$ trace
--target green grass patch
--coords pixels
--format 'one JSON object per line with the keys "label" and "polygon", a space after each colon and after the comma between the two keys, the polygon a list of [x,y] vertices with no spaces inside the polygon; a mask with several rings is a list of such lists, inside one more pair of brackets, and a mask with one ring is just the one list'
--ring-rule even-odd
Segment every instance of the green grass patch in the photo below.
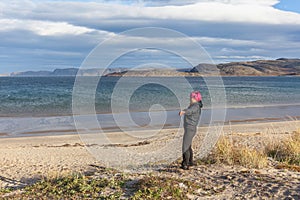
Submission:
{"label": "green grass patch", "polygon": [[0,188],[0,195],[1,195],[12,192],[14,189],[15,188],[8,187],[6,188]]}
{"label": "green grass patch", "polygon": [[220,192],[224,190],[222,187],[219,191],[214,190],[214,188],[206,185],[204,186],[199,182],[197,183],[193,181],[167,177],[147,176],[138,181],[135,186],[136,190],[133,195],[130,199],[134,200],[143,199],[152,199],[156,200],[161,199],[177,199],[179,200],[184,199],[188,199],[188,196],[195,195],[201,195],[199,191],[205,191],[205,196],[214,194]]}
{"label": "green grass patch", "polygon": [[120,199],[120,198],[133,200],[142,199],[187,199],[189,195],[203,196],[212,195],[223,191],[224,188],[215,189],[215,187],[209,185],[200,180],[196,181],[187,180],[169,177],[161,177],[148,174],[133,180],[128,178],[124,175],[120,175],[112,174],[112,176],[108,178],[101,178],[97,176],[85,176],[81,174],[70,174],[68,175],[60,176],[49,178],[45,178],[32,185],[26,187],[9,196],[9,193],[13,190],[7,189],[2,189],[1,192],[2,197],[5,193],[7,199]]}
{"label": "green grass patch", "polygon": [[60,176],[52,178],[46,178],[30,186],[25,187],[23,190],[24,192],[13,198],[48,199],[96,199],[119,199],[119,198],[123,191],[124,181],[124,177],[114,177],[109,179],[105,178],[92,178],[85,176],[81,174],[69,174],[71,175]]}

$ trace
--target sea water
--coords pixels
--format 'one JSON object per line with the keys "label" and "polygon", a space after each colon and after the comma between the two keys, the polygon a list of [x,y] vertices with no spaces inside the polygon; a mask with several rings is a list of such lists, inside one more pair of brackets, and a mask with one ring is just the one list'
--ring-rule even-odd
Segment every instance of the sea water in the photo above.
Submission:
{"label": "sea water", "polygon": [[[246,122],[266,120],[281,120],[285,118],[296,119],[300,116],[300,77],[222,77],[222,84],[219,83],[207,85],[207,78],[195,77],[163,77],[164,81],[169,83],[178,89],[176,94],[169,88],[157,83],[162,77],[124,77],[127,87],[123,87],[124,94],[129,93],[130,97],[128,104],[130,115],[133,121],[141,128],[147,128],[151,120],[149,116],[149,110],[158,116],[166,110],[166,120],[163,127],[175,127],[179,126],[181,120],[178,116],[178,111],[183,107],[189,106],[188,94],[191,89],[200,90],[202,94],[204,107],[202,113],[200,125],[208,125],[211,121],[211,109],[226,109],[225,123],[230,122]],[[72,115],[72,97],[74,89],[75,77],[0,77],[0,132],[3,137],[30,135],[56,134],[75,133],[76,131]],[[116,86],[121,77],[102,77],[99,82],[95,92],[94,101],[95,111],[102,130],[117,130],[118,126],[115,122],[112,114],[111,102],[120,100],[112,99],[112,95],[116,90]],[[218,96],[219,100],[226,104],[214,105],[211,100],[214,93],[220,91],[220,88],[225,90],[225,96]],[[160,105],[161,110],[151,111],[152,105]],[[140,85],[130,94],[131,84]],[[152,125],[153,126],[161,127],[160,121]],[[190,87],[186,86],[184,81],[188,81]],[[122,115],[122,109],[115,115]],[[96,77],[86,77],[88,80]],[[186,96],[186,99],[177,99]],[[180,105],[181,100],[184,104]],[[100,127],[96,126],[95,130]]]}

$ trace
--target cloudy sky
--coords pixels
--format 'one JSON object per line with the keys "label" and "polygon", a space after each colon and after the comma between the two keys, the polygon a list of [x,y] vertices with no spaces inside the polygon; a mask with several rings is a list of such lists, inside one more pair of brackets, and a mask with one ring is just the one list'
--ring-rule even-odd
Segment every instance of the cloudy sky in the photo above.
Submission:
{"label": "cloudy sky", "polygon": [[[202,45],[215,63],[235,61],[263,59],[275,59],[281,57],[300,58],[300,1],[296,0],[190,0],[183,1],[175,0],[111,0],[96,0],[92,1],[74,0],[1,0],[0,7],[0,74],[9,73],[15,71],[42,70],[52,70],[56,68],[79,67],[90,51],[103,41],[115,36],[124,31],[135,28],[150,27],[159,27],[171,29],[182,33]],[[125,35],[124,40],[117,44],[119,48],[130,47],[130,43],[141,41]],[[179,49],[189,51],[189,47],[184,40],[177,39],[169,41],[176,43]],[[154,45],[167,40],[159,35],[151,39]],[[135,59],[142,59],[146,56],[131,56]],[[110,53],[108,48],[106,53]],[[191,52],[194,57],[198,57]]]}

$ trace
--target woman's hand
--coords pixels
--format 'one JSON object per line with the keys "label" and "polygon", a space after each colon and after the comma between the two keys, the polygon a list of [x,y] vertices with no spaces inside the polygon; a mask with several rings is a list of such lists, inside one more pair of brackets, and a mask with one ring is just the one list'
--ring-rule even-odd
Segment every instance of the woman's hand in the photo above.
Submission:
{"label": "woman's hand", "polygon": [[179,114],[179,116],[183,116],[185,113],[185,111],[180,111]]}

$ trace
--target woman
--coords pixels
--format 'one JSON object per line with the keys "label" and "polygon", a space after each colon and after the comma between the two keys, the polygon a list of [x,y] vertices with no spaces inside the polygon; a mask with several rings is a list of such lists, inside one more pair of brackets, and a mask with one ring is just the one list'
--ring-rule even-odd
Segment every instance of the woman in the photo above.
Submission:
{"label": "woman", "polygon": [[202,97],[200,92],[199,91],[195,91],[190,94],[190,104],[188,108],[183,110],[184,111],[180,111],[179,115],[182,116],[184,115],[184,132],[182,149],[183,155],[183,160],[181,166],[182,169],[187,170],[190,168],[188,167],[193,165],[193,160],[192,141],[197,131],[197,127],[199,120],[201,112],[201,109],[203,105],[202,102]]}

